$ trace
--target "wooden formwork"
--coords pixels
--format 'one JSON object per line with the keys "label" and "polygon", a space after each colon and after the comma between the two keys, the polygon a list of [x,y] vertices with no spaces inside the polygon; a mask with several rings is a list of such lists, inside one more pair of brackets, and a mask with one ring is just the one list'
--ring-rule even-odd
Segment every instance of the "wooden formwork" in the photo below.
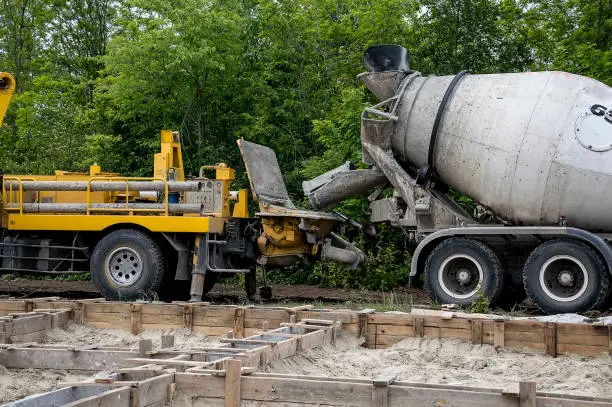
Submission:
{"label": "wooden formwork", "polygon": [[175,303],[171,304],[112,302],[99,299],[79,301],[64,301],[50,298],[44,299],[0,301],[0,315],[44,309],[70,309],[70,318],[77,323],[102,328],[119,328],[136,333],[145,330],[184,328],[213,337],[224,335],[230,330],[237,339],[252,335],[260,331],[265,324],[266,328],[273,329],[296,320],[315,319],[341,322],[344,331],[363,338],[367,347],[377,349],[386,348],[406,338],[413,337],[427,337],[465,340],[475,344],[487,344],[504,347],[530,348],[545,352],[550,355],[573,354],[593,356],[612,352],[612,326],[608,325],[543,322],[534,320],[503,318],[444,311],[415,310],[411,313],[360,311],[316,310],[309,306],[287,308],[224,306],[205,303]]}
{"label": "wooden formwork", "polygon": [[227,338],[221,340],[221,345],[178,350],[174,348],[174,336],[163,334],[161,348],[153,350],[152,340],[140,340],[138,351],[128,349],[87,347],[73,348],[59,346],[34,344],[14,345],[0,345],[0,364],[8,368],[33,368],[98,371],[111,369],[115,372],[105,377],[72,383],[63,383],[63,389],[31,396],[6,405],[13,407],[29,407],[54,405],[90,407],[97,406],[121,406],[140,407],[163,406],[173,400],[176,385],[175,378],[176,373],[201,374],[207,377],[226,377],[231,383],[224,395],[230,403],[240,402],[240,396],[232,389],[239,388],[241,375],[251,373],[264,368],[272,361],[295,356],[298,352],[334,342],[341,329],[341,323],[326,321],[291,323],[276,329],[263,331],[256,335],[241,339]]}

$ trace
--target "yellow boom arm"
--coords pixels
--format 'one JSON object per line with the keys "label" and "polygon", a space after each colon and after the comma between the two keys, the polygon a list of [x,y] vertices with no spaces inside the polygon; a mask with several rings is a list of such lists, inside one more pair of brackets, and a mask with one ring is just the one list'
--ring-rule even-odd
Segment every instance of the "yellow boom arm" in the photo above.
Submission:
{"label": "yellow boom arm", "polygon": [[0,126],[1,126],[7,109],[11,99],[13,93],[15,88],[15,81],[13,77],[8,73],[0,72]]}

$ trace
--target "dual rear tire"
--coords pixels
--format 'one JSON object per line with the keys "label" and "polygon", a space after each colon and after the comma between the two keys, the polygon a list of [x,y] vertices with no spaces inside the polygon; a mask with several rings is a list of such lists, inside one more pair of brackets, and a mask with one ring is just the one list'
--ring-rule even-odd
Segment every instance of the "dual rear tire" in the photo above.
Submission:
{"label": "dual rear tire", "polygon": [[[523,269],[523,288],[526,293],[540,309],[546,313],[561,313],[582,312],[605,305],[611,291],[609,273],[600,255],[587,244],[570,240],[553,240],[542,243],[534,250],[525,262]],[[443,304],[452,303],[462,306],[469,306],[483,293],[491,302],[500,305],[522,300],[522,295],[513,296],[512,292],[523,293],[522,287],[513,287],[509,285],[498,256],[488,245],[478,240],[461,237],[456,237],[445,240],[433,249],[426,260],[424,275],[426,289],[434,301]],[[507,285],[504,289],[504,278]]]}

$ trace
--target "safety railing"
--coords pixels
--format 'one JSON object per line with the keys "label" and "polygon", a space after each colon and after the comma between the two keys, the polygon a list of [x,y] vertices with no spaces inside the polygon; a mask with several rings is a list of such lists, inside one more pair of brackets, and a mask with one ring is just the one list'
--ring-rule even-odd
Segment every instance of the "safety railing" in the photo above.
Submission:
{"label": "safety railing", "polygon": [[[31,177],[24,177],[4,176],[2,184],[2,200],[3,208],[8,211],[13,209],[13,211],[18,210],[20,214],[23,214],[23,181],[35,181],[35,179]],[[13,186],[16,181],[18,184],[18,207],[16,208],[12,207],[14,204],[13,198],[15,193]],[[40,193],[36,192],[36,199],[37,201]],[[8,181],[9,187],[7,192],[6,181]]]}
{"label": "safety railing", "polygon": [[[169,183],[162,178],[142,177],[113,177],[95,176],[83,181],[86,185],[86,189],[49,189],[46,185],[44,190],[49,192],[76,191],[81,191],[85,193],[85,202],[77,202],[49,204],[40,202],[40,191],[34,190],[30,186],[25,191],[23,182],[36,182],[36,178],[28,177],[5,176],[2,182],[2,203],[5,211],[13,213],[18,212],[21,216],[25,212],[43,212],[40,208],[45,207],[44,212],[55,213],[77,212],[89,215],[103,213],[120,213],[130,215],[137,213],[154,213],[169,217],[170,211],[169,199],[170,193]],[[130,202],[131,193],[140,193],[140,188],[135,190],[130,188],[130,183],[136,183],[142,186],[142,182],[154,184],[160,183],[158,187],[152,189],[163,193],[163,201],[152,204]],[[124,202],[98,202],[92,197],[92,193],[98,193],[103,192],[125,192]],[[24,192],[32,192],[36,194],[32,203],[24,201]],[[107,183],[112,184],[112,188],[95,188],[96,183]],[[27,205],[40,207],[38,211],[31,208],[24,209]],[[124,185],[120,187],[116,184]]]}

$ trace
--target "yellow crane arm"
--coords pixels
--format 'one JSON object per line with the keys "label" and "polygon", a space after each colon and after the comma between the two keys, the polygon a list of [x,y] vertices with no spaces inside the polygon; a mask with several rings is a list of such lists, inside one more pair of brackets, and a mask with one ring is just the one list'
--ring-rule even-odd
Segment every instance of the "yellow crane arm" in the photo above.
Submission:
{"label": "yellow crane arm", "polygon": [[8,74],[9,73],[0,72],[0,126],[1,126],[7,109],[13,94],[15,87],[15,81],[12,75]]}

